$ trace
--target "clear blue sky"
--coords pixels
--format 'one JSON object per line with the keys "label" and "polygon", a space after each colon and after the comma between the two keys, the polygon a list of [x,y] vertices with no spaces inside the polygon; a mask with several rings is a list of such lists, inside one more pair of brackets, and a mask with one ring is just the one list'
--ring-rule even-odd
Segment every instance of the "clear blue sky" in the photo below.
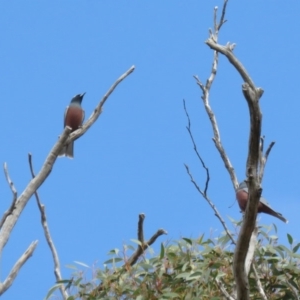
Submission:
{"label": "clear blue sky", "polygon": [[[197,74],[204,82],[209,74],[212,60],[212,52],[204,43],[212,26],[213,7],[222,1],[192,1],[1,1],[0,36],[1,43],[0,70],[1,117],[2,121],[0,156],[1,163],[7,162],[10,174],[20,195],[31,178],[27,158],[28,152],[32,152],[35,170],[38,171],[62,130],[64,109],[75,94],[86,92],[83,102],[86,118],[90,116],[97,103],[116,79],[134,64],[137,68],[117,89],[109,99],[100,118],[88,132],[75,143],[75,159],[59,158],[48,179],[39,190],[41,200],[45,204],[51,233],[59,254],[64,279],[70,277],[70,271],[64,266],[79,261],[91,265],[98,260],[98,267],[106,260],[108,251],[136,238],[138,213],[146,213],[145,234],[148,238],[159,228],[164,228],[170,234],[160,238],[156,245],[165,240],[177,239],[182,236],[197,237],[204,232],[208,236],[211,230],[217,235],[224,230],[210,208],[192,186],[183,165],[187,162],[199,184],[203,186],[205,175],[195,156],[185,127],[187,123],[181,100],[186,100],[199,150],[210,170],[211,178],[209,195],[225,219],[230,216],[238,220],[241,216],[236,202],[232,207],[235,197],[229,177],[212,142],[212,130],[200,99],[201,93],[192,76]],[[227,22],[220,33],[220,43],[233,42],[237,44],[235,54],[244,64],[256,84],[266,90],[260,102],[263,113],[263,131],[267,142],[276,141],[265,171],[263,194],[274,208],[291,221],[287,225],[276,219],[265,215],[260,217],[260,223],[277,225],[281,242],[286,244],[286,232],[299,241],[298,195],[300,164],[299,147],[299,41],[298,36],[300,2],[295,0],[284,1],[244,1],[230,0],[226,16]],[[32,197],[20,218],[1,257],[0,269],[2,282],[17,259],[33,240],[40,240],[34,254],[21,270],[13,285],[1,299],[42,299],[55,281],[51,254],[45,240],[35,199]],[[211,103],[219,123],[223,143],[240,181],[244,179],[249,129],[248,108],[241,92],[242,80],[225,58],[221,57],[217,76],[211,92]],[[6,211],[13,197],[3,174],[0,178],[0,212]]]}

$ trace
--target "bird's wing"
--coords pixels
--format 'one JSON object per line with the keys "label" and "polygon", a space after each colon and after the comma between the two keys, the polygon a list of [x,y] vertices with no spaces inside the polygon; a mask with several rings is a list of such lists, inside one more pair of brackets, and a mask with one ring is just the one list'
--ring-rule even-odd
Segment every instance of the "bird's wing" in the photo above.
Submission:
{"label": "bird's wing", "polygon": [[67,106],[65,110],[64,117],[64,129],[66,126],[66,118],[67,112],[69,108],[69,106]]}
{"label": "bird's wing", "polygon": [[81,123],[82,125],[85,117],[85,112],[82,108],[82,121]]}
{"label": "bird's wing", "polygon": [[247,185],[245,181],[244,181],[240,183],[237,189],[237,191],[242,190],[248,193],[248,189]]}
{"label": "bird's wing", "polygon": [[270,206],[266,199],[262,197],[260,198],[260,202],[269,207],[270,207]]}

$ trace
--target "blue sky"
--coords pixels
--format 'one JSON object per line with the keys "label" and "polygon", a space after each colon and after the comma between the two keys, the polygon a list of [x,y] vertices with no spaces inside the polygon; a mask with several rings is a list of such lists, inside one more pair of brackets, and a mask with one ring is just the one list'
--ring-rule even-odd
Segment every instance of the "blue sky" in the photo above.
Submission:
{"label": "blue sky", "polygon": [[[138,213],[145,212],[145,236],[150,237],[159,227],[168,230],[168,236],[161,237],[154,248],[162,241],[178,239],[183,236],[195,238],[204,233],[208,236],[212,229],[216,236],[224,230],[207,204],[199,195],[190,182],[183,165],[188,164],[199,185],[204,185],[205,174],[196,158],[185,127],[187,123],[181,100],[186,100],[198,149],[210,170],[211,179],[209,195],[225,219],[229,216],[239,220],[240,216],[232,186],[228,175],[212,141],[212,130],[201,101],[201,93],[192,76],[197,75],[204,82],[210,71],[213,53],[204,43],[208,36],[208,28],[212,26],[213,7],[223,1],[1,1],[0,6],[2,14],[0,21],[1,52],[0,61],[0,91],[2,99],[1,117],[3,121],[1,134],[0,161],[6,163],[19,195],[30,181],[27,153],[32,153],[36,173],[40,168],[62,130],[64,109],[75,94],[86,92],[83,103],[87,118],[114,81],[134,64],[137,68],[115,91],[107,101],[102,115],[90,130],[75,143],[75,159],[59,158],[49,177],[39,190],[41,200],[45,205],[51,233],[59,254],[64,279],[70,277],[70,270],[64,266],[80,261],[90,265],[97,261],[99,267],[107,258],[107,252],[136,238]],[[260,102],[263,115],[263,132],[267,142],[276,141],[268,162],[263,183],[263,193],[275,210],[279,211],[290,221],[287,225],[269,216],[260,216],[260,224],[277,224],[281,243],[286,243],[286,232],[298,240],[298,193],[300,165],[298,73],[299,62],[297,30],[300,26],[300,1],[229,0],[225,26],[221,30],[219,43],[225,44],[229,41],[237,44],[234,52],[248,70],[254,82],[265,90]],[[0,275],[3,281],[16,260],[34,239],[39,241],[34,254],[21,270],[12,287],[4,294],[3,299],[42,299],[55,281],[51,254],[45,240],[35,199],[31,198],[20,218],[1,256]],[[248,108],[241,92],[242,79],[224,57],[220,57],[217,77],[213,85],[210,100],[218,121],[223,144],[240,180],[244,180],[249,130]],[[6,211],[13,197],[3,174],[0,179],[0,211]]]}

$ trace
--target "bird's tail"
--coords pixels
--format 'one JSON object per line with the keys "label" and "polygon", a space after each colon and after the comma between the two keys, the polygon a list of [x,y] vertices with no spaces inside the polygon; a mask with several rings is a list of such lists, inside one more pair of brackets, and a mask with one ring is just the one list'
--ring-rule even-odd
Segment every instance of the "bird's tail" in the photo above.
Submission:
{"label": "bird's tail", "polygon": [[67,145],[63,147],[58,156],[65,156],[71,158],[75,157],[74,156],[74,143],[73,141]]}
{"label": "bird's tail", "polygon": [[268,213],[271,215],[275,217],[276,217],[282,221],[286,223],[288,223],[288,220],[283,217],[282,214],[279,213],[272,210]]}

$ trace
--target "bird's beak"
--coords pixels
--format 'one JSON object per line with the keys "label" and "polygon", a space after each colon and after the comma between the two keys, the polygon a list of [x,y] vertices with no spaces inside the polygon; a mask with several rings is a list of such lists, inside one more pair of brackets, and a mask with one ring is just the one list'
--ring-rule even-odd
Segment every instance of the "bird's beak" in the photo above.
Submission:
{"label": "bird's beak", "polygon": [[86,93],[85,91],[84,93],[79,96],[82,98],[83,98]]}

